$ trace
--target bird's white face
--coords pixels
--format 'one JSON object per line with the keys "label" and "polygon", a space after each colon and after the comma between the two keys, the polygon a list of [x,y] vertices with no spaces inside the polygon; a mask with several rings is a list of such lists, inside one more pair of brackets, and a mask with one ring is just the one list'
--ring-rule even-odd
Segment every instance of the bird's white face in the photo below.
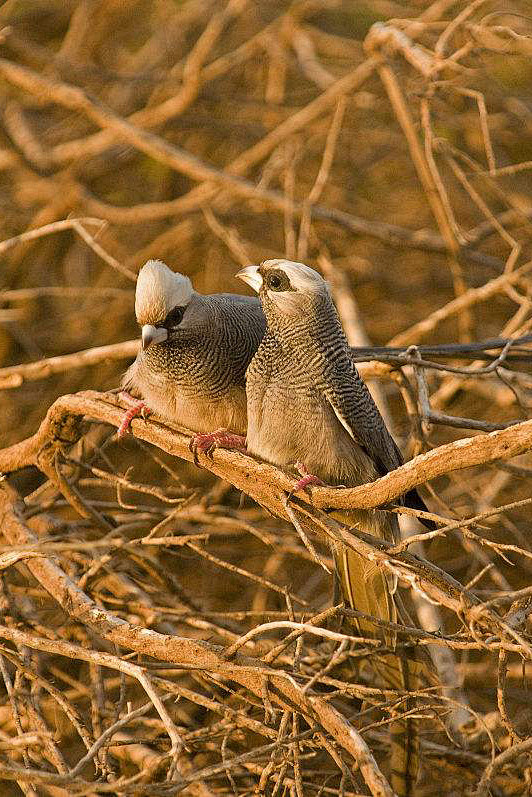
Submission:
{"label": "bird's white face", "polygon": [[163,342],[168,338],[169,330],[180,323],[185,309],[191,300],[193,293],[192,285],[188,277],[172,271],[162,261],[150,260],[140,270],[137,280],[135,303],[135,312],[137,320],[142,328],[142,344],[145,349],[152,345]]}
{"label": "bird's white face", "polygon": [[294,262],[282,259],[266,260],[259,266],[249,266],[238,272],[236,276],[252,287],[263,299],[266,297],[277,309],[286,314],[292,314],[298,311],[302,304],[302,299],[327,291],[327,285],[321,276],[314,270],[302,263]]}

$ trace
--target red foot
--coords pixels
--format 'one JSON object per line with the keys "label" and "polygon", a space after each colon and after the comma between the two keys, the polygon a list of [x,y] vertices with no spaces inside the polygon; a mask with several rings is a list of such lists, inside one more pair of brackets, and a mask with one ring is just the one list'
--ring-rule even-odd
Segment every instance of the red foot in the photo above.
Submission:
{"label": "red foot", "polygon": [[197,455],[199,451],[211,457],[216,448],[236,449],[242,451],[246,451],[246,441],[245,437],[231,433],[226,429],[221,428],[209,434],[200,434],[194,435],[189,444],[189,449],[194,455],[194,459],[197,465]]}
{"label": "red foot", "polygon": [[144,401],[136,399],[123,390],[119,395],[122,400],[132,405],[125,415],[117,431],[118,438],[121,439],[126,435],[130,427],[132,420],[140,414],[144,419],[152,412]]}
{"label": "red foot", "polygon": [[296,484],[291,492],[294,493],[305,489],[310,485],[321,486],[325,486],[325,483],[317,477],[309,472],[304,463],[300,462],[295,462],[295,468],[302,477]]}

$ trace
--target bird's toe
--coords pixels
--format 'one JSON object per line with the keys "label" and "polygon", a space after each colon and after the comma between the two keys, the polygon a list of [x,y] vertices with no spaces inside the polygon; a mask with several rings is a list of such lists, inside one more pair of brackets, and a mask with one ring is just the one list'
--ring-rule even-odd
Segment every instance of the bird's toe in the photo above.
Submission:
{"label": "bird's toe", "polygon": [[196,434],[191,440],[189,444],[189,448],[194,455],[194,460],[197,465],[197,457],[199,452],[203,453],[207,456],[212,459],[214,452],[217,448],[234,449],[246,451],[246,442],[244,437],[239,435],[234,434],[226,429],[220,429],[208,434]]}
{"label": "bird's toe", "polygon": [[117,430],[117,435],[118,439],[122,439],[128,432],[131,426],[132,420],[140,415],[144,420],[151,414],[152,410],[148,407],[144,401],[135,399],[127,393],[123,392],[119,395],[125,402],[130,404],[130,408],[126,412],[120,425]]}
{"label": "bird's toe", "polygon": [[304,490],[310,486],[325,486],[325,483],[318,477],[310,473],[303,462],[295,462],[295,468],[301,477],[296,483],[292,491],[294,493]]}

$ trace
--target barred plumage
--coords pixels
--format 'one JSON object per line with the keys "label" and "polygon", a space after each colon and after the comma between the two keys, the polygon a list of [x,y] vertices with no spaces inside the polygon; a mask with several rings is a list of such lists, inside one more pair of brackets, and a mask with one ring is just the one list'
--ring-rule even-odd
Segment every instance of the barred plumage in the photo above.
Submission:
{"label": "barred plumage", "polygon": [[[271,260],[243,270],[238,274],[259,293],[267,321],[267,331],[247,371],[248,432],[247,443],[250,452],[278,466],[287,467],[299,461],[304,463],[309,472],[328,484],[353,486],[370,481],[401,464],[402,458],[366,386],[359,376],[326,284],[318,274],[305,265],[282,260]],[[338,545],[334,550],[338,578],[346,601],[354,608],[378,618],[394,622],[398,618],[394,579],[350,549]],[[411,719],[392,723],[391,783],[401,797],[410,794],[417,772],[417,739]],[[340,520],[388,540],[397,540],[399,531],[396,516],[387,512],[358,510],[332,514]],[[407,661],[400,654],[386,656],[377,671],[388,685],[397,688],[410,688],[420,674],[416,659]],[[382,636],[387,645],[394,644],[393,634],[380,632],[370,621],[358,621],[358,628],[363,635]]]}
{"label": "barred plumage", "polygon": [[142,398],[150,408],[162,416],[195,432],[211,432],[221,426],[243,435],[246,431],[245,371],[262,338],[265,328],[264,316],[258,299],[229,294],[202,296],[194,291],[187,277],[173,272],[162,261],[148,261],[139,273],[135,306],[137,321],[158,341],[141,350],[124,377],[123,386],[127,391]]}

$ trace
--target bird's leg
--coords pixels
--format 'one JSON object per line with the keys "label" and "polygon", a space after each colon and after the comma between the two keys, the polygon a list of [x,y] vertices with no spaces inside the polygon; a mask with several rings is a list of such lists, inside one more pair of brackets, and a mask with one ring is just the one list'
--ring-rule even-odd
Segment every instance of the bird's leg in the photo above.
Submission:
{"label": "bird's leg", "polygon": [[325,486],[324,482],[316,476],[310,473],[303,462],[296,462],[294,466],[295,468],[302,478],[297,482],[292,491],[294,493],[305,489],[310,485],[321,486]]}
{"label": "bird's leg", "polygon": [[246,437],[235,434],[224,428],[221,428],[209,434],[197,434],[193,436],[189,444],[189,449],[194,453],[194,460],[197,465],[197,456],[198,452],[204,453],[208,456],[212,456],[213,451],[217,448],[234,449],[246,452]]}
{"label": "bird's leg", "polygon": [[144,401],[136,399],[125,391],[121,391],[119,397],[126,403],[131,405],[129,411],[128,409],[117,431],[117,435],[119,439],[123,438],[129,430],[132,420],[140,414],[142,418],[146,418],[152,411]]}

